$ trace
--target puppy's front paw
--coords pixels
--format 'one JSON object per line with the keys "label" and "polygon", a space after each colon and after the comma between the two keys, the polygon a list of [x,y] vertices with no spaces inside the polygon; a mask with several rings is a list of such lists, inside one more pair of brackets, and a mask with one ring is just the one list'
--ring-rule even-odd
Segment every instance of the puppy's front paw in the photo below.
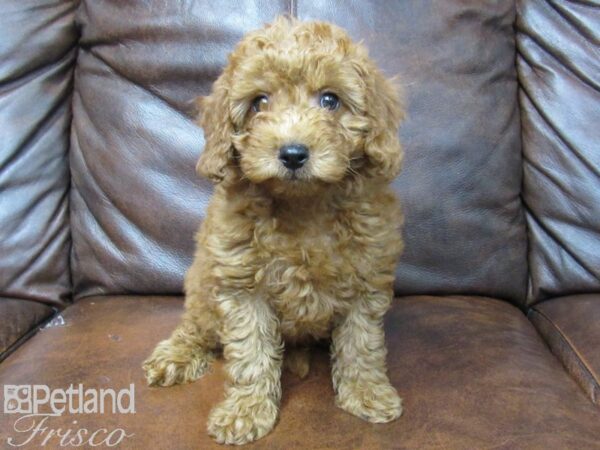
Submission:
{"label": "puppy's front paw", "polygon": [[350,382],[342,382],[338,388],[338,392],[336,396],[336,405],[350,413],[370,422],[377,423],[385,423],[397,419],[402,413],[402,400],[398,395],[394,387],[387,383],[373,384]]}
{"label": "puppy's front paw", "polygon": [[272,399],[251,397],[228,398],[214,408],[210,413],[207,426],[209,434],[219,443],[240,445],[254,441],[264,436],[272,430],[277,419],[278,411],[277,405]]}
{"label": "puppy's front paw", "polygon": [[213,354],[199,347],[193,348],[179,344],[175,344],[170,340],[166,340],[159,343],[149,358],[143,363],[143,367],[148,385],[169,386],[176,384],[181,384],[193,381],[199,378],[208,370],[210,363],[213,359]]}

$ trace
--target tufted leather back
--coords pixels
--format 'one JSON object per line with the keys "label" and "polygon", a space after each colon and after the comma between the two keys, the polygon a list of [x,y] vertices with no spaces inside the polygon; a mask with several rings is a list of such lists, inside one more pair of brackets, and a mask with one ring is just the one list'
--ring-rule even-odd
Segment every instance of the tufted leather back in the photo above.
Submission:
{"label": "tufted leather back", "polygon": [[[102,293],[180,293],[183,275],[193,256],[193,234],[202,219],[212,187],[194,173],[195,162],[203,146],[202,133],[190,119],[189,99],[206,93],[226,62],[226,55],[245,32],[271,20],[275,15],[290,12],[288,2],[224,2],[224,6],[198,1],[184,7],[175,2],[129,2],[125,9],[114,2],[88,1],[78,16],[82,32],[75,85],[71,162],[73,184],[72,195],[73,265],[75,293],[79,296]],[[522,301],[525,295],[526,281],[525,227],[519,198],[521,157],[513,32],[514,8],[509,0],[473,11],[458,2],[355,2],[294,2],[292,13],[303,19],[329,20],[345,27],[355,39],[363,39],[387,75],[399,74],[407,92],[408,118],[401,132],[406,150],[405,170],[395,184],[405,205],[407,250],[398,269],[397,293],[480,293]]]}

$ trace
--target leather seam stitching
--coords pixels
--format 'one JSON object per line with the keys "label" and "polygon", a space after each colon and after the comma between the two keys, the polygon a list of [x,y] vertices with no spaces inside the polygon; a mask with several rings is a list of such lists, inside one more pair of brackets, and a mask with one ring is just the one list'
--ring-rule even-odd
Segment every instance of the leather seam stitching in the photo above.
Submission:
{"label": "leather seam stitching", "polygon": [[[571,354],[575,356],[577,363],[588,376],[593,386],[592,395],[592,401],[595,402],[595,397],[594,392],[600,389],[600,381],[596,378],[591,370],[575,347],[559,327],[547,316],[537,309],[532,309],[531,312],[538,315],[549,324],[552,329],[554,329],[558,337],[566,346],[569,350]],[[549,344],[549,343],[545,338],[544,340]]]}

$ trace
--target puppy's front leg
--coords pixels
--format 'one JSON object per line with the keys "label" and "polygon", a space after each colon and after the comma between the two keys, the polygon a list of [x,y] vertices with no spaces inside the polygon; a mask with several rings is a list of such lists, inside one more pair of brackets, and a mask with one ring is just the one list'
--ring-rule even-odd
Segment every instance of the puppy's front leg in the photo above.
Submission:
{"label": "puppy's front leg", "polygon": [[278,328],[278,320],[265,301],[250,294],[237,292],[220,300],[220,309],[223,316],[223,326],[221,338],[229,381],[225,389],[226,398],[212,410],[208,420],[208,431],[219,443],[234,444],[242,444],[256,440],[267,434],[273,427],[276,421],[281,393],[280,378],[283,346]]}
{"label": "puppy's front leg", "polygon": [[385,359],[386,353],[382,320],[391,300],[391,293],[379,292],[357,300],[350,312],[332,333],[332,354],[334,359],[332,373],[337,406],[368,421],[378,423],[388,422],[399,417],[402,411],[400,398],[388,379]]}

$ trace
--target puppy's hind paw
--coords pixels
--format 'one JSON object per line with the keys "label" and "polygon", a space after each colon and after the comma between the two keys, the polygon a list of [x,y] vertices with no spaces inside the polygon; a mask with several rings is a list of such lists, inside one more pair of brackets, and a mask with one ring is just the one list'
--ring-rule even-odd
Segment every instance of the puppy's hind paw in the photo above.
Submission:
{"label": "puppy's hind paw", "polygon": [[284,356],[284,367],[290,372],[302,379],[307,378],[310,368],[310,349],[307,347],[293,348],[287,349]]}
{"label": "puppy's hind paw", "polygon": [[191,382],[196,380],[206,373],[214,357],[212,353],[199,347],[193,348],[186,346],[174,344],[170,340],[166,340],[159,343],[149,358],[144,362],[142,367],[145,372],[146,379],[149,386],[163,386],[163,387]]}

